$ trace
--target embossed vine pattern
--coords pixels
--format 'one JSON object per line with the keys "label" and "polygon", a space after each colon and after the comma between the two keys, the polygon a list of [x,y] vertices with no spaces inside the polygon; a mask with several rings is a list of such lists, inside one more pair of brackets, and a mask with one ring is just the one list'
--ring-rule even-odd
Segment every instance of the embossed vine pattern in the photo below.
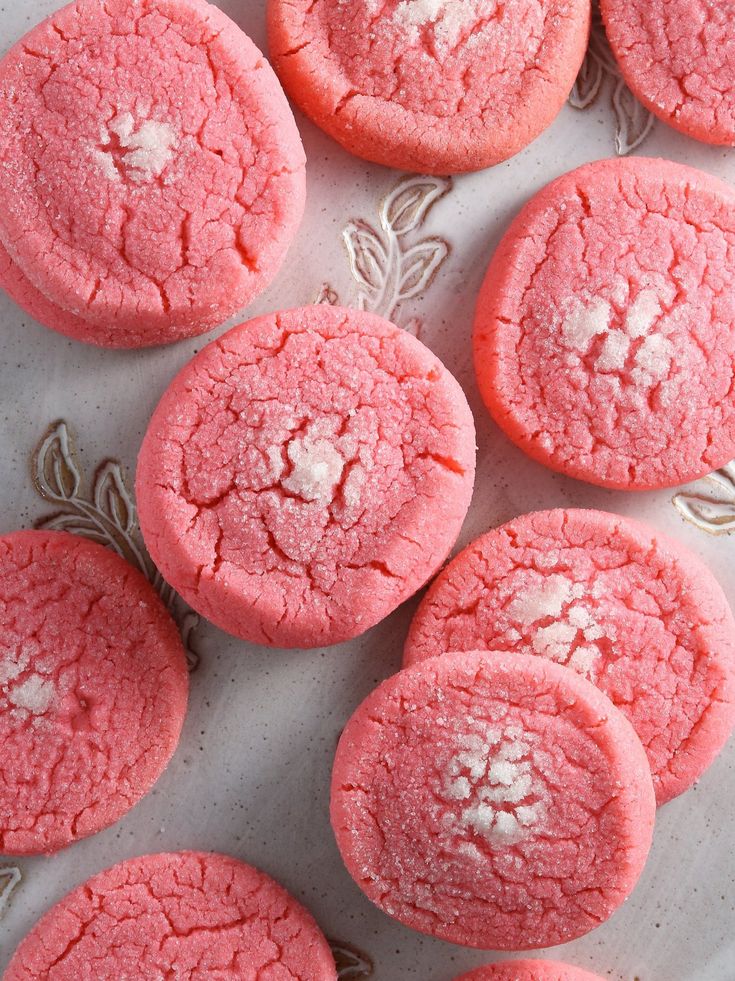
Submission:
{"label": "embossed vine pattern", "polygon": [[723,535],[735,531],[735,460],[696,483],[691,491],[676,493],[672,502],[683,518],[701,530],[713,535]]}
{"label": "embossed vine pattern", "polygon": [[[375,313],[398,324],[417,337],[421,333],[421,321],[416,317],[403,321],[404,304],[425,292],[450,253],[448,242],[438,237],[416,238],[433,206],[451,190],[451,179],[419,176],[412,176],[400,180],[379,207],[377,228],[364,219],[351,219],[344,230],[343,235],[356,288],[354,304],[357,308]],[[337,304],[340,298],[329,284],[323,284],[316,302]]]}
{"label": "embossed vine pattern", "polygon": [[103,461],[96,469],[87,492],[80,467],[77,461],[72,432],[64,419],[51,424],[35,451],[32,460],[32,473],[34,484],[39,494],[56,508],[55,512],[38,520],[35,528],[77,534],[110,548],[142,572],[152,584],[180,626],[190,671],[194,671],[200,661],[192,642],[199,618],[163,579],[143,546],[138,528],[136,507],[131,493],[127,488],[120,463],[110,459]]}
{"label": "embossed vine pattern", "polygon": [[593,7],[592,29],[587,53],[569,100],[574,109],[584,110],[594,105],[606,91],[610,91],[616,124],[615,147],[618,155],[625,156],[640,147],[653,130],[656,119],[634,96],[623,79],[608,43],[598,3],[594,2]]}
{"label": "embossed vine pattern", "polygon": [[0,919],[10,903],[11,895],[21,881],[22,875],[20,868],[16,866],[0,867]]}

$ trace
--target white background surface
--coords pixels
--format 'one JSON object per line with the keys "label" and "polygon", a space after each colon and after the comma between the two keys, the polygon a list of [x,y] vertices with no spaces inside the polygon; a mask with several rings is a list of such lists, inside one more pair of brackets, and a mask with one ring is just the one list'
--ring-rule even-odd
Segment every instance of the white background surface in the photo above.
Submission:
{"label": "white background surface", "polygon": [[[20,868],[23,877],[0,920],[0,970],[38,915],[88,876],[121,859],[146,852],[192,848],[224,851],[257,865],[280,880],[311,909],[327,934],[358,946],[374,960],[376,981],[449,981],[463,970],[494,958],[417,935],[390,920],[367,902],[343,870],[328,823],[328,779],[337,737],[349,714],[376,683],[399,668],[403,640],[414,605],[409,604],[355,643],[323,651],[285,653],[250,647],[203,623],[196,636],[202,664],[192,678],[190,709],[179,751],[155,790],[118,825],[54,857],[0,861]],[[402,318],[423,317],[422,338],[461,380],[475,413],[480,451],[476,495],[459,544],[523,511],[562,505],[589,506],[635,515],[677,536],[709,562],[735,602],[735,539],[712,536],[684,521],[671,504],[672,492],[629,495],[596,489],[546,472],[506,442],[481,407],[471,369],[470,335],[473,303],[493,247],[523,200],[549,180],[583,162],[614,153],[615,121],[608,85],[593,106],[582,113],[567,106],[552,128],[517,158],[488,172],[454,179],[451,191],[437,203],[420,233],[445,240],[452,251],[425,295],[405,306]],[[619,981],[730,981],[735,979],[735,854],[731,808],[735,793],[735,741],[731,743],[698,787],[661,810],[652,854],[639,886],[625,907],[597,931],[550,954]],[[204,338],[158,350],[127,353],[104,352],[72,342],[33,323],[4,296],[0,298],[0,533],[31,525],[50,510],[33,488],[29,462],[35,445],[51,422],[64,417],[78,436],[80,463],[88,478],[105,457],[120,459],[131,485],[137,452],[149,415],[168,381],[204,342]],[[309,161],[307,214],[301,233],[278,280],[247,314],[311,302],[326,280],[346,303],[357,296],[341,234],[349,219],[363,219],[376,226],[379,204],[401,175],[352,158],[299,116]],[[734,152],[698,145],[658,124],[640,152],[666,156],[735,180]],[[57,5],[51,0],[7,0],[0,8],[0,44],[4,49]],[[264,48],[264,0],[223,0],[219,5]]]}

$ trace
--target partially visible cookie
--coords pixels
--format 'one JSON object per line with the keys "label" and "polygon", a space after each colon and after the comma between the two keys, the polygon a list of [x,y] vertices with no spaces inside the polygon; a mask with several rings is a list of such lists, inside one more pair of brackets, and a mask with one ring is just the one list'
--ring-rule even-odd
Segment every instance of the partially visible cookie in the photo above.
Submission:
{"label": "partially visible cookie", "polygon": [[66,533],[23,531],[0,537],[0,848],[0,854],[52,853],[117,821],[148,792],[167,765],[177,745],[186,709],[188,681],[184,652],[178,630],[152,586],[122,558],[99,545]]}
{"label": "partially visible cookie", "polygon": [[589,0],[455,0],[324,0],[268,0],[269,52],[288,94],[308,116],[351,153],[395,168],[437,174],[478,170],[509,158],[530,143],[553,121],[570,92],[586,50],[590,17]]}
{"label": "partially visible cookie", "polygon": [[601,0],[601,8],[608,38],[625,80],[638,99],[654,114],[673,127],[689,136],[707,143],[731,146],[735,144],[735,31],[732,5],[710,0]]}
{"label": "partially visible cookie", "polygon": [[454,980],[457,981],[602,981],[602,979],[580,968],[558,962],[542,960],[515,960],[499,962],[475,969]]}
{"label": "partially visible cookie", "polygon": [[604,922],[630,894],[643,868],[651,842],[656,800],[645,752],[628,721],[599,690],[569,668],[529,655],[472,652],[443,655],[420,663],[387,680],[362,703],[347,724],[339,742],[332,777],[331,817],[337,843],[350,875],[373,903],[404,925],[451,942],[484,949],[521,950],[557,945],[577,938]]}
{"label": "partially visible cookie", "polygon": [[569,666],[601,688],[629,719],[646,749],[659,804],[688,789],[708,767],[735,727],[735,621],[720,585],[697,557],[678,543],[637,521],[598,511],[569,509],[539,512],[519,517],[481,536],[457,556],[434,581],[415,614],[405,646],[403,662],[407,665],[450,651],[475,650],[528,651]]}
{"label": "partially visible cookie", "polygon": [[66,896],[39,921],[16,950],[2,981],[133,981],[175,977],[178,981],[220,981],[262,978],[274,981],[336,981],[335,964],[328,944],[310,914],[276,882],[254,868],[227,856],[209,853],[184,852],[146,856],[125,861],[99,874]]}
{"label": "partially visible cookie", "polygon": [[246,35],[216,7],[201,0],[77,0],[32,30],[0,62],[0,243],[17,270],[4,276],[11,296],[48,326],[77,339],[108,347],[134,347],[166,343],[211,329],[243,307],[272,281],[300,224],[304,203],[304,155],[297,129],[283,92],[267,62]]}

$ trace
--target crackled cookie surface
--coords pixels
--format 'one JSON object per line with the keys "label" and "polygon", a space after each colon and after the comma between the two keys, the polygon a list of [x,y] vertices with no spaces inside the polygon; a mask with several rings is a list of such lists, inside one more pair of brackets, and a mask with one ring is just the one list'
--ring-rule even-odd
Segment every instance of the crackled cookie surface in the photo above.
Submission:
{"label": "crackled cookie surface", "polygon": [[597,161],[570,173],[549,185],[523,209],[496,251],[478,301],[474,337],[475,364],[482,395],[496,422],[529,455],[551,468],[592,483],[628,490],[672,486],[704,475],[735,457],[735,395],[732,366],[735,355],[735,296],[730,287],[735,251],[735,192],[728,184],[688,167],[660,160],[629,159]]}
{"label": "crackled cookie surface", "polygon": [[461,388],[434,355],[417,340],[375,315],[327,306],[316,306],[259,317],[229,332],[202,351],[172,383],[153,416],[139,458],[137,488],[141,525],[148,547],[165,576],[195,609],[229,632],[258,643],[286,647],[312,647],[339,642],[366,631],[422,586],[442,563],[456,539],[469,504],[474,478],[475,453],[473,420]]}
{"label": "crackled cookie surface", "polygon": [[601,7],[609,40],[627,83],[644,105],[666,122],[688,135],[708,143],[735,145],[735,30],[733,26],[733,3],[708,0],[601,0]]}
{"label": "crackled cookie surface", "polygon": [[689,788],[712,761],[735,726],[735,622],[722,589],[707,568],[688,550],[640,523],[601,511],[555,510],[522,516],[480,537],[444,569],[423,600],[411,626],[404,653],[405,665],[450,651],[475,650],[529,651],[571,667],[601,688],[631,721],[648,754],[659,804]]}
{"label": "crackled cookie surface", "polygon": [[646,755],[630,724],[598,689],[566,667],[529,655],[476,652],[444,655],[413,666],[384,682],[356,711],[341,737],[333,769],[331,815],[337,842],[349,872],[373,903],[405,925],[452,942],[485,949],[518,950],[559,944],[580,936],[606,920],[632,891],[650,847],[656,802]]}
{"label": "crackled cookie surface", "polygon": [[208,853],[185,852],[152,855],[125,861],[96,876],[70,894],[47,913],[19,946],[4,976],[4,981],[149,981],[171,977],[183,981],[260,979],[270,981],[337,981],[331,950],[310,914],[277,883],[258,870],[226,856]]}
{"label": "crackled cookie surface", "polygon": [[544,130],[559,112],[574,82],[586,48],[590,14],[589,0],[372,0],[322,0],[268,0],[270,54],[290,97],[322,128],[353,153],[385,165],[428,173],[458,172],[488,167],[518,152]]}
{"label": "crackled cookie surface", "polygon": [[165,768],[176,747],[186,709],[188,683],[184,653],[177,628],[152,587],[142,575],[109,550],[78,537],[62,533],[28,531],[0,536],[0,746],[0,854],[53,852],[118,820],[148,791]]}
{"label": "crackled cookie surface", "polygon": [[557,962],[543,960],[514,960],[488,965],[469,972],[456,979],[456,981],[603,981],[599,977],[577,967]]}
{"label": "crackled cookie surface", "polygon": [[300,222],[304,198],[304,160],[300,140],[283,92],[266,61],[248,38],[220,10],[202,0],[76,1],[30,32],[0,62],[0,241],[18,270],[9,279],[9,293],[48,326],[84,341],[111,347],[131,347],[168,342],[206,330],[226,319],[268,285],[277,271]]}

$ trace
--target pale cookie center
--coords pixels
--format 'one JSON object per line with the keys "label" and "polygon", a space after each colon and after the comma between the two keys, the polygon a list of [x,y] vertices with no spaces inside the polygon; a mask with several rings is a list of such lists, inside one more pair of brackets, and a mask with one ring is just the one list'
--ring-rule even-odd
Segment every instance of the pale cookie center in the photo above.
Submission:
{"label": "pale cookie center", "polygon": [[136,123],[132,113],[126,112],[117,115],[100,129],[100,141],[102,148],[94,149],[93,154],[102,173],[111,181],[119,181],[122,174],[136,183],[147,183],[161,175],[172,159],[179,142],[177,133],[169,123],[148,120]]}
{"label": "pale cookie center", "polygon": [[[594,681],[601,652],[595,642],[604,636],[604,631],[595,618],[595,611],[584,599],[586,591],[584,584],[574,582],[561,574],[553,574],[540,583],[523,591],[510,602],[507,613],[517,625],[526,631],[531,628],[530,640],[534,652],[575,669],[580,674]],[[543,625],[535,626],[539,621],[552,618],[553,622]]]}
{"label": "pale cookie center", "polygon": [[[535,777],[530,756],[536,738],[512,725],[504,729],[478,725],[478,731],[457,734],[457,753],[449,760],[444,777],[443,793],[446,800],[463,802],[459,814],[448,812],[441,823],[450,835],[469,830],[495,844],[511,844],[524,839],[545,817],[544,788]],[[470,842],[463,842],[460,847],[464,852],[475,848]]]}
{"label": "pale cookie center", "polygon": [[325,505],[334,499],[336,489],[342,477],[345,461],[329,438],[304,436],[293,439],[287,446],[287,455],[292,467],[291,473],[281,481],[284,489],[303,498],[304,500]]}
{"label": "pale cookie center", "polygon": [[587,355],[594,338],[603,337],[602,347],[595,362],[595,369],[600,372],[620,372],[628,370],[630,379],[637,389],[647,390],[668,378],[676,350],[669,336],[675,325],[676,315],[665,315],[662,303],[672,300],[665,290],[645,288],[627,308],[623,327],[614,327],[615,312],[610,302],[600,296],[585,300],[573,296],[565,305],[566,309],[561,326],[562,341],[567,350],[581,356]]}
{"label": "pale cookie center", "polygon": [[0,649],[0,690],[11,707],[34,716],[41,716],[50,708],[56,693],[55,686],[51,680],[36,672],[27,672],[31,661],[38,651],[38,645],[31,643],[14,648]]}
{"label": "pale cookie center", "polygon": [[418,43],[420,30],[427,26],[432,26],[436,45],[440,52],[445,53],[457,46],[467,28],[473,26],[479,19],[492,16],[498,6],[496,0],[401,0],[394,12],[392,20],[394,25],[404,32],[412,43]]}

